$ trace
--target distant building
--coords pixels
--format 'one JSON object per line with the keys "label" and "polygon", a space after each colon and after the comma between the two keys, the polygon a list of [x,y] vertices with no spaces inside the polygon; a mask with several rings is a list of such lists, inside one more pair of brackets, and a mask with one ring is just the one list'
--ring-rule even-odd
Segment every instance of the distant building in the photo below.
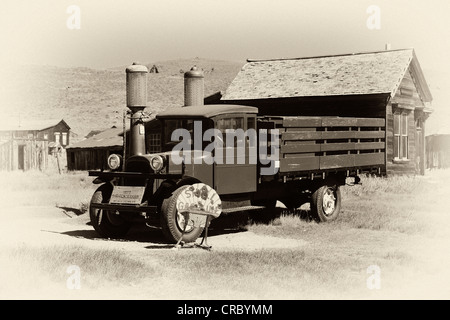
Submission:
{"label": "distant building", "polygon": [[68,124],[63,120],[49,120],[47,121],[21,121],[21,123],[16,125],[13,124],[0,126],[0,170],[15,170],[46,169],[48,164],[48,155],[54,152],[63,150],[70,142],[71,133]]}
{"label": "distant building", "polygon": [[69,171],[74,170],[82,170],[105,169],[107,158],[111,153],[122,154],[123,148],[123,128],[112,127],[93,135],[86,139],[68,146],[66,150],[67,158],[67,168]]}
{"label": "distant building", "polygon": [[380,140],[386,143],[386,150],[383,150],[387,173],[410,174],[424,174],[426,165],[425,148],[425,123],[432,111],[431,106],[432,96],[417,58],[413,49],[406,49],[364,53],[292,59],[249,60],[231,83],[225,93],[218,93],[204,99],[209,103],[221,103],[238,104],[258,107],[260,115],[281,116],[329,116],[352,117],[376,117],[385,119],[385,137]]}
{"label": "distant building", "polygon": [[[89,132],[89,138],[70,145],[66,148],[67,156],[67,169],[72,171],[75,170],[91,170],[106,169],[107,159],[113,153],[123,155],[124,144],[123,141],[123,128],[118,128],[114,127],[98,132],[97,130]],[[161,151],[161,125],[159,120],[154,119],[146,123],[146,148],[148,153],[156,153]],[[127,131],[127,142],[124,147],[129,146],[129,140],[128,135],[129,131]],[[92,133],[99,132],[96,134]]]}
{"label": "distant building", "polygon": [[450,133],[438,133],[426,137],[426,148],[427,164],[427,168],[432,169],[443,169],[450,168]]}

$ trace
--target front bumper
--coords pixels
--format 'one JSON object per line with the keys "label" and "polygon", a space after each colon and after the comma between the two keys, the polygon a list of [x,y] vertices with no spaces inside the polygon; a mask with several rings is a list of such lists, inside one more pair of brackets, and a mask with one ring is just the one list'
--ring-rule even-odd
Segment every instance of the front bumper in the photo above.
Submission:
{"label": "front bumper", "polygon": [[135,178],[158,179],[180,179],[183,177],[183,173],[177,174],[168,174],[152,173],[130,172],[123,172],[117,171],[119,172],[107,171],[89,171],[89,176],[96,176],[100,178],[108,181],[114,178]]}
{"label": "front bumper", "polygon": [[137,213],[145,212],[149,214],[152,214],[157,213],[157,206],[141,204],[142,205],[133,205],[119,204],[97,203],[90,203],[90,207],[93,208],[110,211],[136,212]]}
{"label": "front bumper", "polygon": [[[140,178],[148,181],[152,180],[161,179],[159,180],[170,179],[176,180],[181,178],[184,176],[181,174],[171,174],[149,173],[134,172],[94,171],[89,171],[89,176],[94,176],[98,177],[99,181],[93,183],[98,183],[102,181],[107,182],[116,179]],[[137,213],[141,213],[145,212],[147,216],[150,214],[154,214],[158,212],[158,207],[155,205],[148,205],[146,200],[144,203],[138,204],[130,204],[90,203],[90,207],[92,208],[110,211],[115,211]],[[147,182],[145,184],[147,187]]]}

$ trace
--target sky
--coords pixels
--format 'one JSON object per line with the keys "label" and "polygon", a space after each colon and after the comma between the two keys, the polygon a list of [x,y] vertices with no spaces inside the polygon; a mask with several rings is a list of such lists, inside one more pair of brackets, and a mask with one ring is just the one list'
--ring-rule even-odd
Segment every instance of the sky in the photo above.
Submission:
{"label": "sky", "polygon": [[[75,67],[107,68],[127,65],[135,61],[146,63],[175,59],[196,57],[244,62],[248,58],[291,58],[384,50],[388,42],[392,49],[414,48],[428,82],[442,91],[450,92],[450,65],[449,61],[450,45],[450,2],[446,0],[227,0],[37,0],[2,0],[0,6],[0,65],[29,64]],[[438,102],[442,105],[444,98],[438,98]],[[76,6],[78,12],[73,11],[71,6]]]}
{"label": "sky", "polygon": [[[248,58],[266,58],[297,57],[383,50],[387,42],[393,49],[414,47],[424,69],[439,68],[439,62],[446,60],[450,47],[448,39],[450,31],[450,3],[445,0],[370,0],[147,0],[97,0],[93,1],[79,0],[27,0],[2,0],[0,15],[0,34],[2,46],[0,57],[4,62],[11,63],[104,68],[125,65],[135,60],[146,62],[181,58],[200,57],[227,60],[244,61]],[[374,5],[379,8],[379,28],[371,29],[367,26],[368,20],[375,17],[367,10]],[[79,8],[79,28],[71,29],[68,24],[74,25],[73,12],[68,10],[72,4]]]}

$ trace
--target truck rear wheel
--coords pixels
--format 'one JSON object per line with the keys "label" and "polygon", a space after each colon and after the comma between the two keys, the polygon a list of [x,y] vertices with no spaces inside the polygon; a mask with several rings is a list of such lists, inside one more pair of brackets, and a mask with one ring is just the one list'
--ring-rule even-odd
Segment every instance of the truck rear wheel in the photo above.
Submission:
{"label": "truck rear wheel", "polygon": [[178,196],[190,185],[186,185],[180,187],[174,191],[170,197],[165,199],[164,200],[161,207],[161,225],[162,231],[167,240],[172,243],[176,243],[182,236],[182,241],[187,243],[191,242],[195,242],[196,240],[202,233],[204,228],[200,227],[187,225],[183,236],[183,230],[186,222],[183,216],[178,211],[176,205]]}
{"label": "truck rear wheel", "polygon": [[[107,238],[117,238],[125,235],[129,231],[131,224],[118,215],[112,211],[95,208],[90,205],[89,211],[91,223],[94,228],[99,234],[101,236]],[[103,184],[95,191],[91,199],[91,203],[108,203],[111,196],[113,187],[109,184]]]}
{"label": "truck rear wheel", "polygon": [[341,205],[341,194],[338,185],[324,185],[319,188],[312,194],[311,201],[311,212],[314,219],[319,222],[326,222],[334,220],[338,217],[340,211]]}

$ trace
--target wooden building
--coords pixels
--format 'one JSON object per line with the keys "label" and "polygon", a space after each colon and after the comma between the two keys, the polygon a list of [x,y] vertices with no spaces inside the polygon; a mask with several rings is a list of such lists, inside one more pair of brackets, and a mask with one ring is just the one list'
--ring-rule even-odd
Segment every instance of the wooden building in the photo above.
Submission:
{"label": "wooden building", "polygon": [[63,149],[69,144],[70,138],[70,128],[64,120],[52,120],[48,121],[23,121],[19,124],[3,125],[0,129],[0,170],[23,170],[38,169],[43,170],[47,168],[48,164],[49,154],[56,149]]}
{"label": "wooden building", "polygon": [[427,164],[427,168],[432,169],[441,169],[450,168],[450,133],[444,134],[438,133],[426,137],[426,150]]}
{"label": "wooden building", "polygon": [[[67,166],[68,170],[91,170],[106,169],[107,159],[113,153],[123,155],[124,146],[123,139],[123,128],[113,127],[93,135],[86,139],[78,142],[67,147]],[[146,147],[148,153],[156,153],[161,151],[161,125],[159,120],[154,119],[146,123]],[[126,130],[127,140],[125,146],[128,155],[129,137],[129,130]]]}
{"label": "wooden building", "polygon": [[385,155],[386,173],[415,174],[425,174],[425,126],[426,120],[432,111],[431,106],[432,96],[417,58],[413,49],[364,53],[292,59],[249,60],[235,78],[223,95],[218,93],[204,99],[209,103],[223,103],[238,104],[258,107],[260,115],[365,117],[384,119],[386,125],[385,136],[383,140],[387,142],[387,149]]}
{"label": "wooden building", "polygon": [[123,146],[123,131],[121,128],[113,127],[100,132],[86,139],[70,145],[66,148],[67,158],[67,168],[69,171],[76,170],[84,170],[105,169],[107,159],[109,155],[113,153],[122,154]]}

